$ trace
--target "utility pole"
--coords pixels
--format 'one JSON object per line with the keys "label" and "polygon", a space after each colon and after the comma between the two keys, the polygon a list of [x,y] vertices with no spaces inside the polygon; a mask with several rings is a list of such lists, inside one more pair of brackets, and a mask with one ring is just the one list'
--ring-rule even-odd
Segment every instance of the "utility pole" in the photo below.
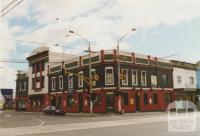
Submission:
{"label": "utility pole", "polygon": [[92,81],[91,66],[91,52],[94,52],[92,51],[91,50],[90,41],[86,39],[86,38],[79,34],[74,32],[73,30],[69,30],[69,33],[72,33],[76,35],[85,41],[88,46],[88,50],[85,52],[88,52],[89,62],[89,82],[88,83],[89,87],[90,101],[90,113],[92,116],[93,112],[93,108],[92,93]]}
{"label": "utility pole", "polygon": [[[120,60],[119,55],[120,57],[120,51],[119,47],[122,40],[127,36],[128,36],[129,32],[130,34],[131,32],[136,30],[136,28],[133,28],[129,31],[119,39],[117,41],[117,64],[118,78],[118,82],[117,89],[119,93],[121,85],[120,80],[121,80],[120,77]],[[122,112],[122,105],[121,101],[122,97],[120,94],[119,101],[120,101],[119,104],[119,112]]]}
{"label": "utility pole", "polygon": [[90,113],[92,116],[93,112],[93,107],[92,94],[92,81],[91,68],[91,48],[90,43],[89,41],[89,46],[88,50],[89,56],[89,85],[90,99]]}

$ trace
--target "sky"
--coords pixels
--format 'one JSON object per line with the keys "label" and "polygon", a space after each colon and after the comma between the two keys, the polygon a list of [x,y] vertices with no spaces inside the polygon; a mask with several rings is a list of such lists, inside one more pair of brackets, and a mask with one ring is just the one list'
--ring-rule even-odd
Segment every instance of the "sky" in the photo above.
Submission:
{"label": "sky", "polygon": [[[28,41],[45,43],[53,45],[58,44],[62,46],[58,47],[50,46],[51,50],[58,52],[62,52],[79,55],[83,55],[83,50],[87,49],[86,43],[78,37],[72,34],[66,38],[70,30],[82,35],[90,41],[92,50],[97,51],[101,49],[111,49],[116,48],[117,40],[133,28],[137,30],[132,32],[120,43],[120,50],[161,57],[169,56],[174,54],[174,56],[167,59],[175,59],[195,63],[200,60],[200,0],[25,0],[7,14],[1,18],[0,29],[0,61],[13,60],[25,61],[30,52],[41,45],[18,42],[10,40],[5,40],[5,38],[10,39],[15,39]],[[0,88],[15,88],[15,76],[18,69],[23,70],[29,69],[27,64],[18,64],[0,62]],[[2,10],[11,0],[0,0],[0,6]]]}

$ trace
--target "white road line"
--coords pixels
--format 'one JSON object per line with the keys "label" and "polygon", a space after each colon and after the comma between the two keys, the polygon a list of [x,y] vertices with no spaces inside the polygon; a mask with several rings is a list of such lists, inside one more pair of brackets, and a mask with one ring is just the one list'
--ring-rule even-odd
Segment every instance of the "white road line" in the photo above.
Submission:
{"label": "white road line", "polygon": [[108,127],[113,127],[127,125],[131,125],[147,123],[156,122],[166,121],[167,120],[167,116],[162,116],[158,117],[146,118],[128,119],[111,121],[104,121],[90,122],[82,123],[64,124],[50,125],[46,126],[34,127],[26,127],[14,128],[10,128],[0,129],[0,136],[16,136],[32,134],[38,134],[54,132],[69,131],[79,130],[86,129],[90,129]]}
{"label": "white road line", "polygon": [[42,120],[37,118],[33,118],[33,120],[39,121],[41,123],[37,126],[39,127],[44,126],[45,122],[45,121]]}

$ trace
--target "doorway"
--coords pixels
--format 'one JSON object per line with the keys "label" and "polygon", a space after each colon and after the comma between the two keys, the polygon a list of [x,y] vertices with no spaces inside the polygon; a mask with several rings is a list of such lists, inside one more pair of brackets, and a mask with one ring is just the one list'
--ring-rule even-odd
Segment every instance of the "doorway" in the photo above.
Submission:
{"label": "doorway", "polygon": [[113,112],[114,110],[114,93],[110,92],[106,94],[106,111],[109,112]]}
{"label": "doorway", "polygon": [[79,94],[79,112],[82,112],[83,110],[83,95],[81,94]]}
{"label": "doorway", "polygon": [[136,106],[136,111],[140,111],[140,99],[139,92],[137,92],[135,96]]}

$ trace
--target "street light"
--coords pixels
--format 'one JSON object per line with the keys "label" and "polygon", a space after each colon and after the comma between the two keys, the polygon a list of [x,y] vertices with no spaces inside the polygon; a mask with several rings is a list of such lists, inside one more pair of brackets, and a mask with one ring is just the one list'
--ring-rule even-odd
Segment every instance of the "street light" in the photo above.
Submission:
{"label": "street light", "polygon": [[91,75],[92,77],[91,72],[91,53],[92,51],[91,50],[90,41],[86,39],[86,38],[79,34],[74,32],[73,30],[69,30],[69,33],[75,34],[76,35],[85,41],[88,46],[88,50],[87,51],[89,54],[89,85],[90,99],[90,114],[94,113],[93,112],[93,104],[91,96],[92,96],[92,80]]}
{"label": "street light", "polygon": [[[120,90],[120,85],[121,87],[120,82],[120,65],[119,52],[120,54],[119,50],[119,46],[123,39],[129,35],[127,34],[129,34],[137,29],[135,28],[133,28],[125,34],[120,38],[117,40],[117,63],[118,77],[118,87],[117,88],[119,92]],[[121,110],[120,107],[119,110]],[[120,98],[121,100],[121,97]]]}

